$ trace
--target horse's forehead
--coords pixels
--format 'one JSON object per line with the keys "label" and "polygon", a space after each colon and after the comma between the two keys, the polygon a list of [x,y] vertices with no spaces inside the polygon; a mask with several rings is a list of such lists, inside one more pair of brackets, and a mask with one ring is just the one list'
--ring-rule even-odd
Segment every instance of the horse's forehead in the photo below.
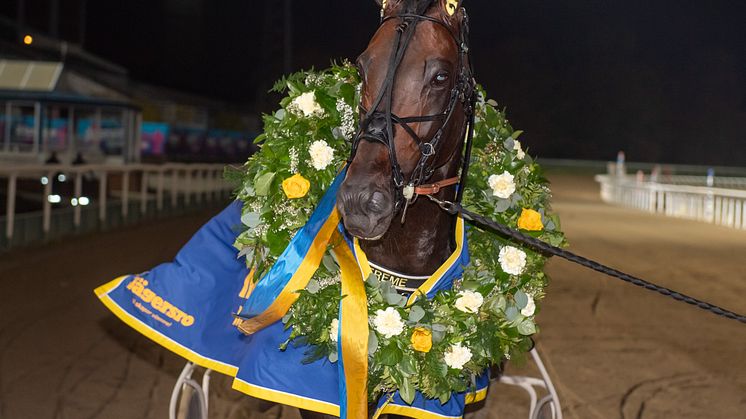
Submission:
{"label": "horse's forehead", "polygon": [[[407,47],[404,59],[406,62],[408,58],[427,59],[433,58],[447,60],[457,58],[458,51],[450,33],[442,25],[424,20],[418,24],[417,30]],[[388,61],[394,41],[395,33],[399,21],[389,20],[382,25],[374,35],[362,56],[370,65],[376,62]]]}

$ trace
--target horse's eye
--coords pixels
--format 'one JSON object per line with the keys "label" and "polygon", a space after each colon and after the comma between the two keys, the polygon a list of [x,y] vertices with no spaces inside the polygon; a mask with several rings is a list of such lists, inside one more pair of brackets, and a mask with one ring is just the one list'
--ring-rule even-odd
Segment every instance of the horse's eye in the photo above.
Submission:
{"label": "horse's eye", "polygon": [[432,79],[431,84],[435,86],[441,86],[448,82],[449,78],[449,74],[444,72],[440,73],[439,73]]}

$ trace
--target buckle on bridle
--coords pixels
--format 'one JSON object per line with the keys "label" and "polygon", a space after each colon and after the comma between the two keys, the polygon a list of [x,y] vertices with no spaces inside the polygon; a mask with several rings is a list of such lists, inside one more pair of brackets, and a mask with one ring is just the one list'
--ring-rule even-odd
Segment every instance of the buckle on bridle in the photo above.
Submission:
{"label": "buckle on bridle", "polygon": [[435,154],[435,150],[433,144],[429,142],[425,142],[420,145],[420,150],[423,156],[425,157],[429,157]]}
{"label": "buckle on bridle", "polygon": [[408,201],[409,201],[414,197],[415,189],[415,185],[411,183],[403,187],[402,192],[403,197]]}

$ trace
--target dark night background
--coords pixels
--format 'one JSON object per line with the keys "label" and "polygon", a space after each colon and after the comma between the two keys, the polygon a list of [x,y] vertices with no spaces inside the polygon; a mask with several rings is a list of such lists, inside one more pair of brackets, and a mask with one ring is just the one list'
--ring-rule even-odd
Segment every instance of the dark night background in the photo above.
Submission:
{"label": "dark night background", "polygon": [[[479,81],[502,106],[506,106],[514,127],[527,131],[522,141],[536,154],[543,157],[613,159],[618,150],[625,150],[629,160],[746,166],[746,18],[746,2],[735,0],[652,0],[642,1],[576,0],[554,1],[534,0],[506,1],[466,0],[465,5],[472,20],[472,49]],[[264,112],[270,110],[265,93],[271,82],[282,74],[282,3],[278,1],[223,0],[210,2],[197,0],[132,0],[124,2],[88,1],[85,48],[128,68],[134,78],[253,106]],[[325,67],[333,58],[355,57],[364,47],[377,26],[378,12],[373,0],[298,1],[293,2],[293,68]],[[73,0],[61,3],[60,36],[75,36],[77,13]],[[28,24],[44,27],[48,19],[45,0],[27,0]],[[14,16],[13,5],[7,5],[5,15]]]}

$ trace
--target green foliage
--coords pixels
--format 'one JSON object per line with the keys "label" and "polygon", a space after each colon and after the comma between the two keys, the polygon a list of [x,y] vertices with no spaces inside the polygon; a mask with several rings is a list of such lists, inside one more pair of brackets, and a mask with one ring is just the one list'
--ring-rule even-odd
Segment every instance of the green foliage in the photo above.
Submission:
{"label": "green foliage", "polygon": [[[471,264],[465,267],[463,278],[455,282],[452,289],[438,292],[433,299],[419,298],[410,306],[389,282],[380,282],[372,275],[365,283],[369,316],[369,396],[371,400],[398,390],[405,402],[411,402],[418,390],[427,397],[447,402],[453,393],[467,391],[474,376],[505,359],[518,360],[530,347],[530,336],[538,331],[534,318],[537,303],[542,299],[548,280],[543,270],[546,259],[532,250],[473,226],[467,232]],[[349,140],[357,125],[359,93],[359,78],[353,66],[346,63],[326,70],[294,73],[278,81],[272,90],[287,93],[278,112],[264,116],[264,133],[257,138],[262,147],[239,172],[231,172],[230,177],[241,182],[236,196],[244,203],[242,220],[245,229],[234,242],[248,265],[256,268],[259,280],[285,248],[296,231],[303,226],[349,153]],[[550,212],[551,192],[539,166],[523,149],[518,139],[522,132],[514,130],[494,101],[485,99],[485,92],[479,87],[472,161],[464,196],[465,207],[515,228],[524,209],[533,209],[541,214],[543,229],[526,233],[557,246],[566,245],[558,217]],[[306,289],[298,291],[299,297],[283,320],[292,333],[281,349],[290,344],[308,346],[306,362],[324,358],[336,363],[338,358],[334,320],[338,318],[340,300],[339,267],[329,252]],[[394,309],[401,317],[402,333],[389,337],[377,329],[375,317],[387,309]],[[308,179],[310,186],[307,196],[289,200],[281,188],[282,181],[297,173]],[[312,142],[322,140],[334,150],[333,161],[322,169],[314,168],[309,152]],[[507,272],[500,259],[500,250],[515,247],[525,261],[516,275]],[[495,195],[489,177],[505,173],[511,174],[515,190],[506,198]],[[432,346],[426,353],[415,350],[412,343],[413,334],[424,329],[430,333]],[[470,354],[462,366],[447,362],[456,347],[467,348]],[[311,92],[313,100],[300,106]]]}

